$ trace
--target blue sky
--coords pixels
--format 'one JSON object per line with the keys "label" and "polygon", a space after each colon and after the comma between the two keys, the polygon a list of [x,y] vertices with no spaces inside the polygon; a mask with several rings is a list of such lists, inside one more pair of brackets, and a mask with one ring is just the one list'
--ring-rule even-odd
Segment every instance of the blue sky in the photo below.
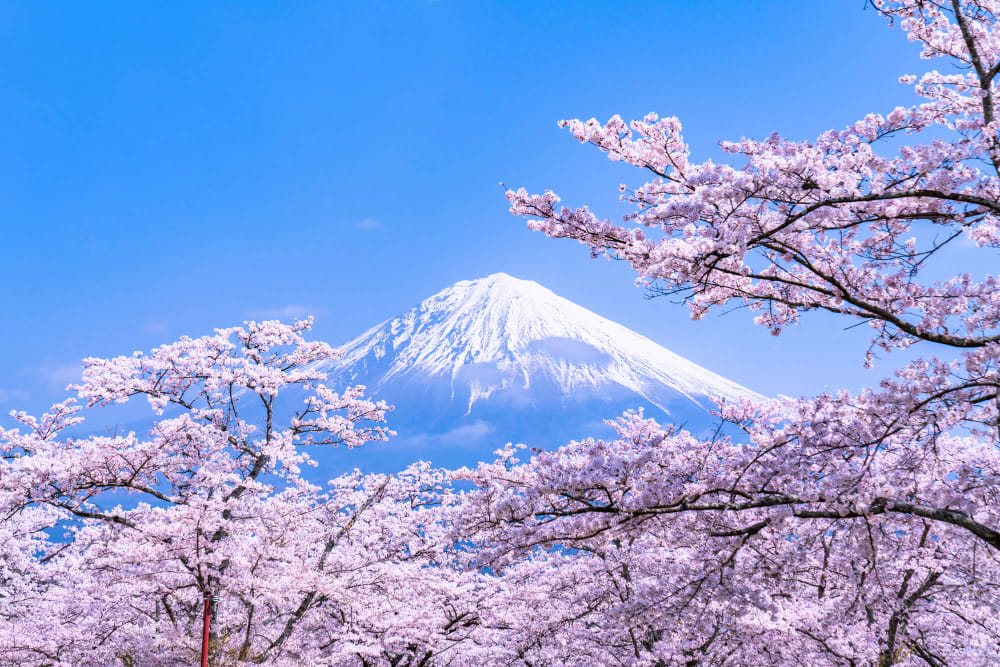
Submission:
{"label": "blue sky", "polygon": [[747,2],[483,2],[402,0],[352,3],[5,3],[0,9],[0,104],[0,219],[4,242],[0,297],[0,410],[40,409],[59,397],[82,357],[123,354],[254,317],[316,314],[316,336],[337,345],[454,282],[502,271],[533,280],[700,363],[764,393],[807,394],[828,387],[858,387],[878,379],[861,368],[866,333],[816,318],[776,339],[751,325],[745,311],[692,323],[681,306],[645,298],[625,265],[590,259],[582,247],[529,232],[508,210],[499,181],[533,190],[556,189],[568,203],[586,203],[614,215],[618,182],[637,183],[641,174],[608,161],[555,126],[560,118],[658,113],[681,117],[696,156],[717,156],[716,140],[765,136],[773,130],[801,139],[913,100],[896,76],[924,70],[915,47],[859,0]]}

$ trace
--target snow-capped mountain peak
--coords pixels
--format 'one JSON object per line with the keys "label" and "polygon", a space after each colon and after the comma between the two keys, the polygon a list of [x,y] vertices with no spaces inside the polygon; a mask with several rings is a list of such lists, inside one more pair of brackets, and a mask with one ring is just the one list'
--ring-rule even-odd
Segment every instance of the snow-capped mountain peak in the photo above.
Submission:
{"label": "snow-capped mountain peak", "polygon": [[757,397],[754,393],[679,356],[652,341],[559,296],[535,282],[499,273],[475,280],[461,281],[435,294],[408,311],[373,328],[343,346],[344,358],[324,365],[328,374],[345,382],[362,383],[378,395],[411,395],[415,392],[441,409],[446,404],[462,408],[467,415],[481,405],[496,404],[537,407],[586,401],[627,402],[629,394],[673,414],[676,402],[709,407],[708,397]]}

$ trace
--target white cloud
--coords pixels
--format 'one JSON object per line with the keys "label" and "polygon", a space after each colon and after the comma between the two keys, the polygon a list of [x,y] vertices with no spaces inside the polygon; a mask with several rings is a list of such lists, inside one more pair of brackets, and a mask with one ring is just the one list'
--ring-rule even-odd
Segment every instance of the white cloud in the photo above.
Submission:
{"label": "white cloud", "polygon": [[163,335],[167,333],[168,329],[168,323],[165,321],[153,321],[155,322],[150,322],[143,326],[142,330],[143,332],[157,335]]}
{"label": "white cloud", "polygon": [[0,388],[0,403],[11,401],[21,401],[29,399],[29,394],[27,391],[16,389],[6,389]]}
{"label": "white cloud", "polygon": [[968,229],[963,233],[959,236],[957,245],[962,248],[977,249],[981,247],[970,237],[968,233]]}
{"label": "white cloud", "polygon": [[271,308],[255,309],[246,313],[246,317],[258,320],[265,320],[276,319],[288,321],[294,319],[304,319],[311,315],[316,316],[324,314],[328,312],[326,308],[306,305],[293,305]]}
{"label": "white cloud", "polygon": [[462,425],[449,430],[440,436],[440,441],[447,444],[462,444],[475,442],[493,432],[493,426],[487,422],[477,419],[474,423]]}
{"label": "white cloud", "polygon": [[423,447],[436,445],[457,446],[473,446],[482,439],[494,432],[494,426],[488,422],[478,419],[472,423],[460,425],[442,433],[419,433],[400,439],[403,444],[415,447]]}
{"label": "white cloud", "polygon": [[81,362],[77,361],[63,364],[47,363],[35,368],[35,373],[46,385],[49,391],[56,392],[66,391],[67,385],[77,383],[82,380],[82,371],[83,367]]}
{"label": "white cloud", "polygon": [[373,217],[367,217],[356,223],[356,227],[366,230],[373,230],[378,229],[382,227],[382,223],[377,219]]}

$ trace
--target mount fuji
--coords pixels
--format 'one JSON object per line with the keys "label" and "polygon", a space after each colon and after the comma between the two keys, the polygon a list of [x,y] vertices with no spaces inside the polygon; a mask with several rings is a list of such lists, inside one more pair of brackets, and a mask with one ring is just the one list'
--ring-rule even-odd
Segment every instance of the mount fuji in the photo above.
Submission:
{"label": "mount fuji", "polygon": [[756,393],[685,359],[654,342],[557,295],[537,283],[500,273],[476,280],[461,281],[433,295],[405,313],[376,326],[341,347],[343,358],[317,364],[329,377],[328,385],[364,384],[370,394],[395,406],[388,420],[399,435],[376,448],[396,458],[406,452],[440,465],[462,465],[489,458],[492,451],[510,440],[548,449],[574,438],[609,434],[602,420],[640,406],[659,421],[678,423],[697,433],[713,426],[711,398],[761,398]]}

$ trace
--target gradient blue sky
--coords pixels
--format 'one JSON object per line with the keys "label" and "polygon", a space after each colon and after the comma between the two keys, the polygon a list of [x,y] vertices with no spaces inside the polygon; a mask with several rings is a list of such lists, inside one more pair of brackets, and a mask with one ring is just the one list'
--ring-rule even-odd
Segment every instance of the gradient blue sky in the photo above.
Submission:
{"label": "gradient blue sky", "polygon": [[353,3],[4,3],[0,9],[0,105],[0,215],[4,251],[0,269],[0,410],[44,408],[77,373],[80,357],[123,354],[254,317],[315,313],[317,337],[338,344],[456,281],[501,271],[533,280],[700,363],[764,393],[810,393],[826,386],[859,387],[878,378],[860,368],[867,333],[815,318],[777,339],[750,324],[746,311],[693,323],[680,305],[645,298],[626,266],[590,258],[581,246],[531,233],[508,210],[498,181],[535,190],[555,188],[567,203],[588,203],[614,214],[618,182],[637,183],[638,173],[608,161],[555,126],[562,117],[680,115],[696,156],[716,156],[716,140],[765,136],[773,130],[801,139],[913,100],[896,76],[925,69],[915,47],[859,0],[744,2],[484,2],[403,0]]}

